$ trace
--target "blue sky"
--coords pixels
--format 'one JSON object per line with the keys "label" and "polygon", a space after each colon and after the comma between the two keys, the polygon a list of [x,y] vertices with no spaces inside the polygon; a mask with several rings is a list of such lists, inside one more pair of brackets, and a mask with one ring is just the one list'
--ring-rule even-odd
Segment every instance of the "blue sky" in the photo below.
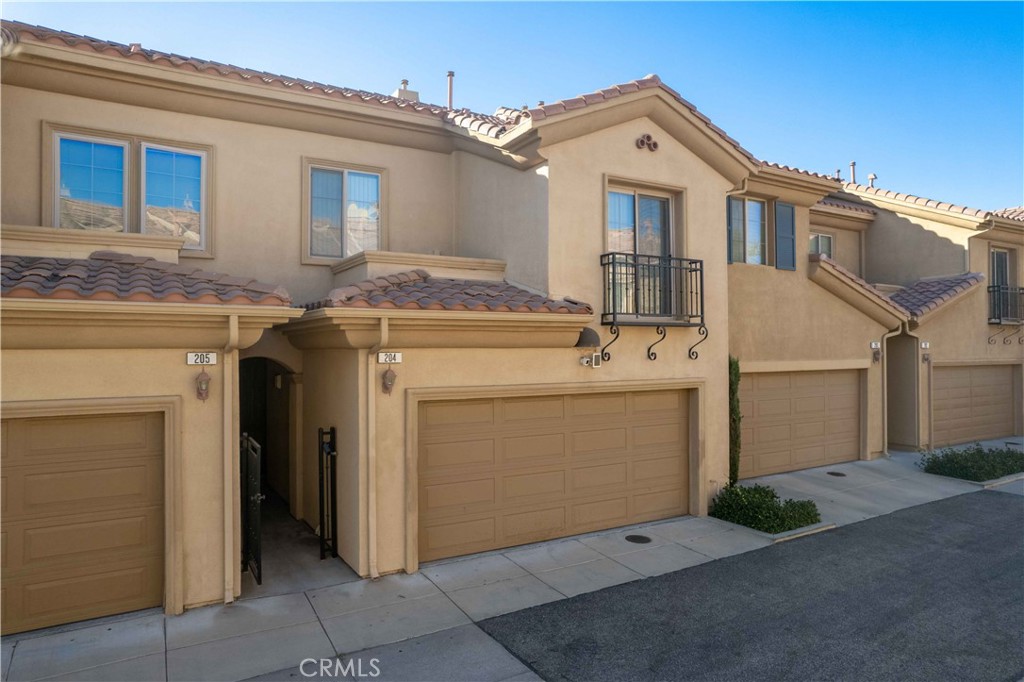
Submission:
{"label": "blue sky", "polygon": [[424,101],[445,102],[447,70],[455,70],[455,105],[479,111],[561,99],[656,73],[757,157],[828,174],[857,160],[858,181],[875,172],[880,187],[985,209],[1024,205],[1024,2],[659,3],[332,3],[3,3],[2,16],[110,40],[356,88],[389,93],[406,77]]}

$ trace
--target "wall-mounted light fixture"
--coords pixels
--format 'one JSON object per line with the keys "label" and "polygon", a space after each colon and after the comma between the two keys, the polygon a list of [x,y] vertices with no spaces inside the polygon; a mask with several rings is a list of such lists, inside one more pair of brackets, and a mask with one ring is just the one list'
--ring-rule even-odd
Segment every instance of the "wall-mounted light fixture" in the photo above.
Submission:
{"label": "wall-mounted light fixture", "polygon": [[386,395],[390,395],[397,380],[397,374],[389,367],[382,375],[382,390]]}
{"label": "wall-mounted light fixture", "polygon": [[199,375],[198,374],[195,380],[196,384],[196,392],[197,398],[204,401],[208,399],[211,379],[211,376],[203,369]]}
{"label": "wall-mounted light fixture", "polygon": [[882,357],[881,343],[877,341],[870,342],[870,347],[872,351],[872,363],[879,363]]}
{"label": "wall-mounted light fixture", "polygon": [[597,350],[600,346],[600,336],[596,331],[586,326],[581,332],[575,347],[585,353],[579,359],[580,364],[585,367],[599,368],[601,365],[602,356]]}

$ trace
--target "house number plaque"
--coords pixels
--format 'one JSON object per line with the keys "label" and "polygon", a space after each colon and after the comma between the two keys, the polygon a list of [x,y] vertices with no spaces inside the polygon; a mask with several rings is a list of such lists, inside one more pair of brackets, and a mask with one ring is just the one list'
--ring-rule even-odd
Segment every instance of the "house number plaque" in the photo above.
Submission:
{"label": "house number plaque", "polygon": [[186,361],[187,365],[217,365],[217,353],[213,352],[188,352],[186,355]]}

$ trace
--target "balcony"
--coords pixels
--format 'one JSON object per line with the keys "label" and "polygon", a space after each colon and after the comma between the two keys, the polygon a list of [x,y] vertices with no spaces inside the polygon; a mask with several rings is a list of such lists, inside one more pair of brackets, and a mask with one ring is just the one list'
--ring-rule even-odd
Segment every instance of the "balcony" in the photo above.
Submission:
{"label": "balcony", "polygon": [[624,253],[607,253],[600,256],[605,282],[602,324],[614,326],[702,327],[704,323],[703,276],[703,264],[702,260]]}
{"label": "balcony", "polygon": [[1024,288],[997,285],[988,287],[989,299],[989,324],[1019,324],[1024,318]]}

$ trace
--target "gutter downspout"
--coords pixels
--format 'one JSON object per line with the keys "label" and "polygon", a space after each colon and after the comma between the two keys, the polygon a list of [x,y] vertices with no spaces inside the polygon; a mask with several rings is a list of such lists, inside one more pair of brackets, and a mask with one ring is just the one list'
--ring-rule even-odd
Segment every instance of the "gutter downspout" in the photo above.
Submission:
{"label": "gutter downspout", "polygon": [[222,390],[223,402],[222,428],[223,434],[223,493],[224,501],[223,518],[224,562],[224,603],[234,602],[234,576],[236,563],[234,545],[235,516],[239,509],[235,473],[239,470],[236,464],[238,449],[238,441],[234,432],[234,417],[236,384],[234,374],[234,368],[237,362],[237,350],[239,338],[238,315],[230,315],[228,319],[228,341],[223,349],[224,357],[224,385]]}
{"label": "gutter downspout", "polygon": [[890,454],[888,448],[888,415],[887,411],[888,399],[887,395],[888,389],[888,383],[887,379],[888,369],[888,353],[887,340],[903,331],[904,323],[900,322],[896,328],[883,334],[880,341],[882,350],[881,376],[882,396],[882,431],[883,443],[882,452],[887,458]]}
{"label": "gutter downspout", "polygon": [[374,355],[381,349],[387,346],[389,337],[389,318],[381,316],[378,342],[369,349],[367,357],[367,527],[368,557],[370,577],[375,580],[380,577],[377,565],[377,514],[376,491],[376,421],[375,409],[377,384],[375,370]]}

